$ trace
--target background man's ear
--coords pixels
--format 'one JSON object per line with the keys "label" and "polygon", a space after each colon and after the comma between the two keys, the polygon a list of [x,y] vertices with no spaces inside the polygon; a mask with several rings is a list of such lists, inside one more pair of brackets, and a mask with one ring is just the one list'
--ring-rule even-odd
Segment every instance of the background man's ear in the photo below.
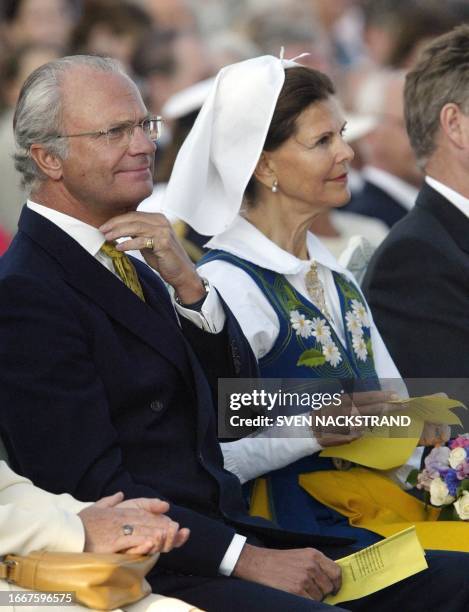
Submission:
{"label": "background man's ear", "polygon": [[55,155],[51,153],[41,144],[32,144],[30,150],[31,156],[43,173],[52,180],[60,180],[62,177],[62,160]]}
{"label": "background man's ear", "polygon": [[269,189],[271,189],[273,182],[277,179],[274,171],[272,162],[269,158],[267,153],[263,152],[260,157],[255,169],[254,174],[255,178],[266,187]]}

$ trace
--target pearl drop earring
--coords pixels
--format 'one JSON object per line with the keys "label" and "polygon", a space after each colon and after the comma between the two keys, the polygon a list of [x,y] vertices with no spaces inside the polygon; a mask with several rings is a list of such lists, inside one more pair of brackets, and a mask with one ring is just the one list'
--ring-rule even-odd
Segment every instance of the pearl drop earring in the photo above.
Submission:
{"label": "pearl drop earring", "polygon": [[277,179],[275,179],[272,185],[271,190],[273,193],[277,193],[278,191],[278,183]]}

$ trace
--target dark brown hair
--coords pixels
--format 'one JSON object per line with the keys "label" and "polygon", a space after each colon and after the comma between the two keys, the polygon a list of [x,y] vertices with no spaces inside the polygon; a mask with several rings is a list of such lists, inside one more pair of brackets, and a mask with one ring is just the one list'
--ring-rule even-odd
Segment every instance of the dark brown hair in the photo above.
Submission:
{"label": "dark brown hair", "polygon": [[[285,70],[285,80],[277,101],[273,116],[263,148],[264,151],[274,151],[279,147],[289,138],[296,133],[296,120],[303,111],[312,104],[325,100],[330,96],[335,94],[334,86],[328,76],[314,69],[305,67],[296,67]],[[252,206],[255,202],[256,192],[256,178],[252,176],[245,191],[245,198],[248,204]]]}

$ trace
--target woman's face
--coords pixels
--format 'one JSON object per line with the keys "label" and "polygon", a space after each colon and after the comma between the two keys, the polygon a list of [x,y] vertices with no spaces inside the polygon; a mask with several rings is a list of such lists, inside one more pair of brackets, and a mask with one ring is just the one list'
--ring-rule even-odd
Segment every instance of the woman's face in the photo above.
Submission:
{"label": "woman's face", "polygon": [[331,97],[326,100],[312,104],[299,115],[296,122],[296,132],[275,151],[266,153],[270,167],[278,182],[278,192],[295,203],[302,210],[307,208],[324,209],[340,206],[348,202],[350,194],[347,184],[348,165],[354,156],[353,150],[344,141],[342,137],[345,126],[343,115],[335,98]]}

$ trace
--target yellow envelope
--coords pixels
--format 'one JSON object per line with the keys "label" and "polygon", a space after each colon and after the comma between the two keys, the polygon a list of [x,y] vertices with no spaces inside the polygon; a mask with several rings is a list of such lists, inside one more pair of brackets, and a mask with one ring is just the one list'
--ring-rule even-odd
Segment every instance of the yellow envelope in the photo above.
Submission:
{"label": "yellow envelope", "polygon": [[428,568],[425,558],[425,553],[419,541],[414,527],[410,527],[354,554],[343,558],[336,561],[342,570],[342,585],[338,594],[327,596],[324,602],[333,605],[367,596]]}

